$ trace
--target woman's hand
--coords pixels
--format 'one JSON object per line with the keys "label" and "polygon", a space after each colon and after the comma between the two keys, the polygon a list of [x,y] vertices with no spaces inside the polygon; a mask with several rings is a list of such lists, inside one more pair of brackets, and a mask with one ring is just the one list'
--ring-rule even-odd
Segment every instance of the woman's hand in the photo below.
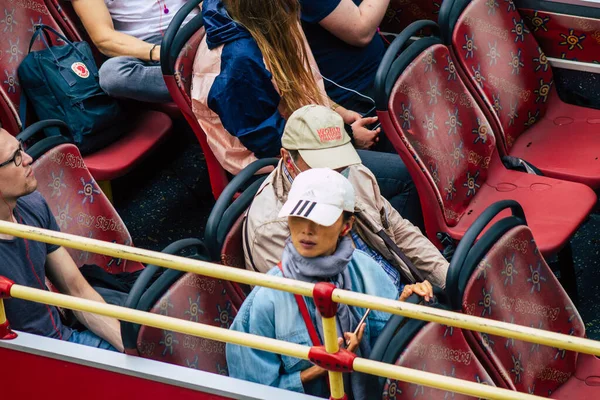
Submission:
{"label": "woman's hand", "polygon": [[354,352],[359,345],[363,337],[366,324],[362,323],[356,335],[350,332],[344,332],[344,338],[338,338],[338,344],[341,349],[346,345],[347,350]]}
{"label": "woman's hand", "polygon": [[369,130],[366,126],[377,122],[378,118],[376,117],[367,117],[365,118],[361,118],[353,123],[351,125],[354,137],[355,147],[359,149],[368,149],[372,147],[375,143],[379,141],[379,137],[378,136],[381,130],[380,127],[374,130]]}
{"label": "woman's hand", "polygon": [[426,280],[425,281],[418,283],[410,285],[405,285],[405,286],[400,296],[399,301],[404,301],[414,293],[424,298],[428,303],[433,296],[433,288],[431,284]]}
{"label": "woman's hand", "polygon": [[356,121],[362,118],[361,114],[355,111],[349,110],[343,107],[344,106],[337,105],[336,109],[335,107],[335,112],[337,112],[342,118],[345,124],[350,125],[351,125]]}

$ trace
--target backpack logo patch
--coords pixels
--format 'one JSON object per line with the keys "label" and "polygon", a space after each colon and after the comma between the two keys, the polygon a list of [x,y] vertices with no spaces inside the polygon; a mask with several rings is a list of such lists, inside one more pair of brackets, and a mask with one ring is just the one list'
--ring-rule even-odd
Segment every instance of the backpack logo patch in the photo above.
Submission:
{"label": "backpack logo patch", "polygon": [[72,64],[71,68],[75,74],[81,78],[88,78],[90,74],[89,70],[86,66],[86,65],[81,62],[76,62]]}

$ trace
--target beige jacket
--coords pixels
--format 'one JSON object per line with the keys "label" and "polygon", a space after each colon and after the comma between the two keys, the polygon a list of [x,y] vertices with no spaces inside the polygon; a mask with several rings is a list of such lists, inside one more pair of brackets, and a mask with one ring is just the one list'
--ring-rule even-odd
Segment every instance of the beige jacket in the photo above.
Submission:
{"label": "beige jacket", "polygon": [[[435,246],[421,233],[419,229],[403,218],[399,214],[381,194],[375,176],[363,165],[351,166],[348,178],[355,189],[357,198],[355,213],[360,213],[361,219],[368,221],[369,227],[358,219],[355,225],[357,232],[370,247],[376,250],[390,262],[396,266],[400,266],[407,276],[412,276],[403,261],[395,254],[389,251],[382,239],[375,234],[383,227],[388,235],[412,262],[416,268],[422,272],[423,277],[444,290],[448,267],[448,263]],[[291,185],[283,171],[282,161],[267,178],[259,190],[246,216],[244,223],[244,242],[246,269],[266,272],[280,261],[285,241],[290,236],[286,218],[278,218],[278,214],[287,198]]]}

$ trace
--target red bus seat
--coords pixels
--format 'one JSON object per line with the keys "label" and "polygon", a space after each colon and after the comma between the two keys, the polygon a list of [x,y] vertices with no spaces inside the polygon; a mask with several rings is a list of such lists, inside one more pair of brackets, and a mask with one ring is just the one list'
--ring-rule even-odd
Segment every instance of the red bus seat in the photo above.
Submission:
{"label": "red bus seat", "polygon": [[376,80],[376,98],[378,114],[384,130],[407,166],[419,193],[427,232],[430,239],[440,245],[437,233],[448,233],[452,238],[460,240],[476,218],[491,204],[504,199],[513,199],[522,204],[541,251],[546,255],[555,254],[565,246],[583,221],[587,218],[596,202],[596,194],[588,187],[581,184],[507,170],[502,163],[495,146],[495,135],[485,115],[457,73],[452,55],[437,37],[429,37],[418,40],[406,49],[396,58],[396,54],[415,32],[424,25],[435,26],[433,22],[412,24],[392,43],[379,69]]}
{"label": "red bus seat", "polygon": [[382,32],[389,33],[399,33],[413,22],[421,20],[431,20],[437,22],[439,11],[443,0],[421,0],[417,1],[407,0],[391,0],[385,15],[379,27]]}
{"label": "red bus seat", "polygon": [[[132,246],[132,239],[125,225],[112,205],[98,186],[87,167],[77,147],[71,144],[64,144],[51,149],[34,162],[33,167],[34,173],[38,183],[38,190],[44,197],[48,203],[62,232],[78,235],[83,237]],[[76,264],[80,267],[85,264],[96,264],[111,273],[131,272],[144,268],[141,263],[114,258],[107,256],[67,248]]]}
{"label": "red bus seat", "polygon": [[199,124],[197,119],[192,110],[191,92],[192,74],[192,68],[197,49],[204,35],[202,14],[197,15],[185,25],[181,26],[189,14],[200,4],[202,0],[192,0],[182,7],[178,12],[166,31],[161,48],[161,65],[165,81],[173,99],[198,139],[205,157],[213,195],[216,200],[227,185],[229,180],[228,175],[216,158],[208,144],[206,134]]}
{"label": "red bus seat", "polygon": [[[18,65],[27,54],[27,50],[33,31],[34,24],[44,23],[62,32],[61,28],[53,17],[43,0],[32,0],[25,3],[6,0],[0,0],[0,4],[5,10],[6,16],[4,33],[5,41],[9,50],[0,60],[0,69],[4,70],[4,77],[1,81],[4,95],[1,100],[9,102],[9,106],[0,107],[0,110],[10,110],[13,114],[5,127],[11,134],[15,135],[19,132],[15,128],[20,127],[19,112],[21,89],[16,72]],[[125,174],[133,168],[171,132],[172,122],[168,116],[162,113],[154,111],[137,111],[129,119],[133,124],[133,128],[120,139],[111,145],[99,151],[84,158],[92,175],[97,181],[112,180]],[[39,41],[33,45],[33,50],[41,49],[41,42]]]}
{"label": "red bus seat", "polygon": [[[401,327],[391,341],[383,361],[407,368],[433,373],[473,382],[497,386],[493,379],[471,349],[461,329],[417,320],[409,320],[405,325]],[[383,389],[379,394],[383,400],[395,400],[421,398],[435,400],[445,400],[449,398],[460,400],[472,397],[387,378],[383,380]]]}
{"label": "red bus seat", "polygon": [[599,132],[600,110],[581,107],[562,102],[553,86],[554,79],[549,61],[517,10],[513,0],[503,2],[480,0],[448,0],[443,3],[439,21],[446,44],[451,45],[461,71],[470,83],[470,89],[491,116],[490,120],[499,139],[498,144],[501,153],[524,159],[540,169],[545,175],[560,179],[586,184],[596,190],[600,188],[600,137]]}
{"label": "red bus seat", "polygon": [[[523,210],[514,201],[494,205],[481,219],[476,222],[459,245],[451,264],[447,280],[450,300],[454,309],[459,309],[468,314],[580,337],[585,336],[585,326],[574,305],[546,263],[524,218]],[[600,360],[561,349],[470,331],[472,347],[482,361],[490,368],[499,372],[508,388],[521,392],[556,398],[596,398],[600,393],[600,387],[581,385],[589,377],[597,376],[600,372]],[[516,213],[495,223],[481,236],[483,229],[504,207],[511,207]],[[555,392],[564,385],[562,396],[557,396]]]}
{"label": "red bus seat", "polygon": [[[172,286],[165,288],[161,288],[156,285],[151,286],[148,291],[163,290],[163,294],[148,311],[154,313],[225,328],[229,328],[243,300],[238,297],[230,282],[189,273],[184,275]],[[227,370],[225,352],[225,343],[150,327],[142,326],[137,337],[137,349],[140,356],[161,361],[220,374],[227,375]]]}

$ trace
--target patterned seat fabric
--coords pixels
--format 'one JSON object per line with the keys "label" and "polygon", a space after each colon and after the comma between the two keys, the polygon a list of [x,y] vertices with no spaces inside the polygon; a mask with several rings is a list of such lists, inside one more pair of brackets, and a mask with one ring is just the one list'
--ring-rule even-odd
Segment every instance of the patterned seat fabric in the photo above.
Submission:
{"label": "patterned seat fabric", "polygon": [[[462,303],[464,313],[580,337],[585,337],[585,328],[577,310],[549,268],[538,250],[530,230],[527,226],[521,225],[510,230],[490,249],[474,271],[463,290]],[[475,332],[473,334],[480,347],[488,357],[493,368],[500,372],[509,388],[522,392],[544,396],[548,396],[574,375],[578,354],[568,351]]]}
{"label": "patterned seat fabric", "polygon": [[[243,222],[245,217],[244,213],[242,213],[232,227],[225,238],[221,251],[221,262],[223,265],[241,269],[245,269],[245,256],[243,246]],[[232,286],[236,287],[243,300],[250,292],[251,290],[250,286],[233,282],[231,282]],[[236,306],[241,307],[241,302]]]}
{"label": "patterned seat fabric", "polygon": [[[452,30],[451,37],[454,52],[462,69],[470,78],[474,91],[485,105],[500,137],[500,151],[511,156],[522,158],[539,168],[546,176],[585,184],[596,190],[600,187],[600,166],[596,161],[600,155],[600,138],[597,134],[596,122],[600,119],[600,111],[562,102],[553,86],[553,76],[548,59],[523,18],[516,9],[512,0],[501,1],[497,0],[449,0],[448,6],[443,7],[440,23]],[[571,30],[558,36],[564,39],[564,45],[572,50],[581,48],[586,36]],[[455,24],[447,19],[449,6],[463,10]],[[536,16],[530,21],[536,28],[543,31],[544,17]],[[583,22],[589,28],[590,23]]]}
{"label": "patterned seat fabric", "polygon": [[600,63],[600,32],[600,20],[571,15],[553,13],[551,12],[520,8],[519,13],[524,17],[528,27],[535,37],[546,54],[551,57],[590,63]]}
{"label": "patterned seat fabric", "polygon": [[538,44],[512,0],[474,0],[466,7],[454,28],[452,35],[452,41],[457,58],[490,109],[494,111],[503,133],[506,152],[510,150],[519,136],[543,117],[546,113],[553,83],[553,76],[548,59]]}
{"label": "patterned seat fabric", "polygon": [[413,22],[421,20],[430,20],[437,21],[439,10],[441,6],[442,0],[421,0],[417,1],[407,0],[391,0],[387,11],[380,25],[381,32],[399,33],[405,28]]}
{"label": "patterned seat fabric", "polygon": [[191,98],[192,69],[197,50],[204,36],[205,32],[204,28],[203,28],[192,35],[192,36],[184,46],[176,60],[175,65],[175,78],[178,86],[181,92],[184,96],[191,110],[192,103]]}
{"label": "patterned seat fabric", "polygon": [[[494,382],[470,348],[461,330],[459,329],[432,323],[427,323],[415,336],[403,351],[396,365],[452,377],[463,380],[495,386]],[[382,398],[386,400],[417,399],[445,400],[451,398],[456,400],[473,399],[471,397],[395,380],[387,379],[385,383]],[[402,329],[397,333],[402,335]]]}
{"label": "patterned seat fabric", "polygon": [[401,133],[401,138],[427,177],[434,190],[448,226],[454,226],[458,223],[481,186],[486,182],[490,162],[495,149],[495,139],[485,117],[458,76],[447,47],[439,44],[430,47],[415,58],[398,79],[392,91],[390,101],[390,112],[397,132]]}
{"label": "patterned seat fabric", "polygon": [[191,89],[192,81],[193,65],[197,50],[205,34],[205,29],[202,27],[190,37],[180,51],[174,65],[174,76],[165,76],[165,80],[172,96],[175,102],[183,114],[188,123],[194,132],[199,142],[204,153],[211,184],[213,194],[216,200],[227,184],[228,182],[228,176],[214,155],[207,142],[206,134],[201,127],[197,119],[192,110]]}
{"label": "patterned seat fabric", "polygon": [[[50,26],[60,32],[62,31],[50,14],[43,0],[16,1],[12,0],[0,0],[0,8],[4,9],[0,13],[0,28],[3,33],[3,55],[0,59],[0,69],[2,73],[1,83],[2,89],[7,99],[12,105],[16,113],[13,117],[15,121],[19,120],[18,114],[20,102],[21,90],[17,75],[17,68],[28,52],[28,48],[34,29],[34,25],[42,23]],[[44,48],[43,44],[38,38],[31,49],[35,51]],[[57,38],[51,36],[52,42]],[[11,133],[16,134],[16,131]]]}
{"label": "patterned seat fabric", "polygon": [[[181,278],[172,286],[167,291],[149,312],[225,328],[229,327],[238,311],[236,304],[241,304],[241,300],[229,282],[216,279],[188,273]],[[149,327],[143,325],[139,331],[137,347],[140,354],[143,357],[224,375],[228,375],[225,352],[225,343]]]}
{"label": "patterned seat fabric", "polygon": [[[44,196],[50,207],[62,232],[131,246],[132,242],[130,234],[116,211],[100,189],[88,170],[76,146],[69,144],[65,144],[53,148],[42,156],[32,165],[38,184],[38,191]],[[142,264],[134,262],[72,249],[67,249],[79,267],[85,264],[96,264],[111,273],[130,272],[143,268]]]}

